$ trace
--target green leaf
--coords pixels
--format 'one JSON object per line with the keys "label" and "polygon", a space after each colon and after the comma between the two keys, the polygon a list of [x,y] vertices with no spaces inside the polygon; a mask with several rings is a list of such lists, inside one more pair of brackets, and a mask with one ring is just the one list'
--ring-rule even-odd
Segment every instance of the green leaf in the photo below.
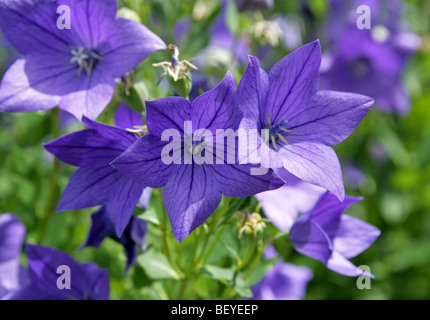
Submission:
{"label": "green leaf", "polygon": [[139,265],[143,268],[147,275],[152,279],[171,279],[180,280],[181,277],[171,265],[168,260],[161,252],[155,251],[155,249],[150,249],[140,255],[137,261]]}
{"label": "green leaf", "polygon": [[221,245],[237,260],[240,260],[240,256],[237,250],[230,245],[225,243],[222,241],[220,241]]}
{"label": "green leaf", "polygon": [[240,275],[237,275],[232,284],[232,287],[241,297],[248,298],[252,297],[253,295],[248,285]]}
{"label": "green leaf", "polygon": [[207,275],[216,280],[225,280],[230,281],[233,279],[234,275],[234,270],[230,269],[222,268],[215,266],[205,265],[207,266],[202,267],[202,272]]}
{"label": "green leaf", "polygon": [[252,297],[252,293],[242,276],[231,269],[216,267],[218,266],[205,265],[207,266],[202,267],[202,272],[212,278],[212,279],[220,281],[230,286],[234,290],[242,297]]}

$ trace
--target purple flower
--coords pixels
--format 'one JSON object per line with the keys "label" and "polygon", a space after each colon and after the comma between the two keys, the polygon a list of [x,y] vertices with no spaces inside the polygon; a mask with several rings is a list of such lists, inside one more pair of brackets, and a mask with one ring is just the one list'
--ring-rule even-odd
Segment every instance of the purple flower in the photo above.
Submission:
{"label": "purple flower", "polygon": [[300,300],[305,297],[307,284],[311,279],[313,275],[312,271],[308,268],[278,261],[272,269],[266,273],[263,279],[252,288],[253,296],[252,300]]}
{"label": "purple flower", "polygon": [[381,165],[386,163],[389,159],[389,152],[385,144],[380,140],[376,138],[375,138],[371,140],[370,139],[368,149],[369,147],[369,153],[372,159],[376,164]]}
{"label": "purple flower", "polygon": [[26,283],[27,279],[25,271],[20,264],[19,259],[26,231],[25,227],[15,215],[14,215],[8,213],[0,215],[0,300],[7,299],[24,284]]}
{"label": "purple flower", "polygon": [[326,189],[343,201],[345,194],[340,165],[336,154],[331,147],[345,140],[354,130],[367,113],[373,102],[371,98],[355,94],[330,91],[318,91],[318,76],[321,60],[320,42],[316,41],[295,51],[277,63],[271,70],[269,75],[259,67],[259,61],[253,57],[249,57],[249,65],[239,85],[237,102],[243,111],[244,117],[240,126],[244,132],[252,130],[267,130],[255,142],[259,149],[262,164],[269,168],[283,168],[278,172],[281,176],[287,171],[304,181]]}
{"label": "purple flower", "polygon": [[[281,261],[278,261],[273,268],[268,271],[264,276],[262,280],[252,287],[253,296],[252,300],[300,300],[304,298],[306,293],[306,286],[313,276],[312,272],[309,268],[295,265]],[[276,258],[277,256],[276,250],[271,246],[265,247],[265,258]]]}
{"label": "purple flower", "polygon": [[[332,2],[333,14],[329,21],[328,31],[331,37],[332,45],[326,54],[321,72],[324,86],[333,89],[361,93],[375,98],[377,108],[384,111],[392,111],[402,115],[410,110],[410,100],[402,82],[402,76],[411,53],[417,50],[421,46],[419,37],[411,33],[405,32],[401,28],[401,5],[399,1],[386,1],[368,0],[357,3],[353,1]],[[370,30],[366,29],[361,30],[357,28],[356,23],[359,16],[356,12],[358,5],[369,5],[372,15],[372,25]]]}
{"label": "purple flower", "polygon": [[290,50],[294,50],[303,45],[303,37],[302,35],[304,27],[304,21],[298,17],[293,15],[290,15],[285,17],[281,16],[276,18],[275,22],[276,21],[282,31],[282,36],[281,41],[284,47]]}
{"label": "purple flower", "polygon": [[[290,240],[293,246],[298,252],[322,262],[330,269],[340,274],[353,277],[359,276],[364,273],[348,260],[358,255],[368,248],[380,235],[380,230],[373,226],[354,217],[342,214],[348,207],[362,200],[363,199],[346,196],[344,203],[340,203],[338,199],[329,193],[326,193],[317,204],[314,209],[302,215],[295,223],[291,229],[290,234]],[[365,273],[367,275],[373,277],[373,275]]]}
{"label": "purple flower", "polygon": [[[117,0],[19,0],[15,1],[0,0],[0,27],[9,41],[23,55],[9,69],[3,79],[0,89],[0,111],[14,112],[47,110],[56,106],[74,115],[80,120],[83,115],[94,120],[109,103],[114,92],[115,78],[119,78],[132,69],[154,51],[165,48],[165,44],[155,34],[139,23],[121,18],[116,18]],[[71,29],[58,29],[57,24],[57,8],[61,5],[70,6]]]}
{"label": "purple flower", "polygon": [[343,168],[345,183],[348,188],[356,190],[363,186],[365,182],[366,177],[362,170],[353,162],[351,161],[347,161]]}
{"label": "purple flower", "polygon": [[132,129],[136,125],[142,126],[142,118],[122,106],[116,116],[116,121],[121,127],[110,126],[93,121],[84,116],[82,120],[88,129],[66,135],[44,145],[47,150],[61,160],[79,168],[72,176],[63,194],[57,209],[59,211],[76,210],[101,205],[105,206],[106,214],[115,226],[116,235],[120,237],[129,223],[132,213],[142,194],[144,186],[124,176],[109,165],[116,158],[138,139],[137,135],[128,131],[125,127]]}
{"label": "purple flower", "polygon": [[[260,192],[277,188],[282,185],[281,181],[271,172],[263,176],[251,176],[249,165],[229,164],[228,157],[214,159],[210,149],[201,149],[202,154],[208,152],[208,157],[214,160],[212,164],[205,162],[199,165],[194,156],[199,149],[206,145],[207,134],[199,135],[196,129],[206,129],[215,137],[217,129],[237,129],[242,115],[233,103],[234,94],[236,88],[233,76],[229,72],[223,82],[214,89],[201,95],[192,102],[179,97],[172,97],[147,102],[147,123],[150,134],[144,136],[129,148],[117,159],[112,164],[117,170],[133,179],[153,188],[163,188],[163,197],[167,213],[171,223],[174,236],[180,242],[205,221],[218,206],[223,195],[230,197],[244,197],[253,195]],[[174,128],[180,136],[180,145],[173,148],[172,164],[165,164],[162,159],[162,154],[169,141],[162,141],[163,131]],[[192,131],[193,141],[191,146],[188,145],[190,138],[184,129],[186,121],[192,121]],[[230,154],[231,148],[227,146],[223,149]],[[189,162],[185,161],[186,156],[193,159]],[[237,146],[233,153],[237,155]],[[221,159],[221,164],[214,164]]]}
{"label": "purple flower", "polygon": [[0,75],[4,75],[3,74],[9,67],[19,55],[16,51],[4,37],[1,31],[0,32]]}
{"label": "purple flower", "polygon": [[143,209],[147,209],[151,200],[152,196],[152,188],[148,188],[145,188],[138,202],[137,207]]}
{"label": "purple flower", "polygon": [[276,190],[263,192],[255,196],[261,202],[262,208],[267,218],[281,231],[289,231],[291,228],[298,214],[306,212],[314,207],[321,196],[326,190],[308,183],[304,182],[291,174],[283,177],[286,182],[284,186]]}
{"label": "purple flower", "polygon": [[[28,263],[30,283],[13,294],[9,299],[16,300],[105,300],[109,299],[109,280],[107,270],[102,270],[96,265],[92,263],[79,264],[68,255],[58,250],[42,246],[27,244],[26,248],[26,252]],[[59,289],[58,283],[62,274],[67,274],[63,271],[59,272],[59,267],[68,267],[70,271],[70,289]]]}
{"label": "purple flower", "polygon": [[146,250],[146,241],[148,224],[146,221],[133,217],[131,217],[130,221],[123,233],[121,237],[117,237],[115,230],[115,225],[110,220],[106,212],[105,207],[103,207],[92,215],[92,225],[88,236],[85,242],[81,247],[82,248],[90,246],[98,249],[105,238],[109,237],[123,245],[127,258],[126,273],[132,265],[136,262],[137,256],[139,249]]}

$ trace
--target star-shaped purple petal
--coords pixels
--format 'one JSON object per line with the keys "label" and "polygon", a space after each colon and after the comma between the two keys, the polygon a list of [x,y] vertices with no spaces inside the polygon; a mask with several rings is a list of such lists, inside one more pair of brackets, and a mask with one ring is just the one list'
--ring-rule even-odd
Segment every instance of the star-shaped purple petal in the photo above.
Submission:
{"label": "star-shaped purple petal", "polygon": [[[120,237],[128,225],[134,209],[140,198],[145,186],[126,177],[109,165],[115,159],[137,140],[137,136],[123,128],[102,124],[83,117],[83,121],[87,129],[66,135],[44,145],[47,150],[61,160],[69,164],[79,167],[77,171],[71,177],[58,206],[58,211],[65,211],[82,209],[100,205],[104,205],[107,214],[114,225],[116,233]],[[117,119],[126,119],[140,122],[133,125],[142,125],[142,119],[137,116],[130,117],[128,110],[126,116],[117,116]],[[119,112],[123,113],[122,107]]]}
{"label": "star-shaped purple petal", "polygon": [[263,210],[265,214],[274,225],[281,231],[289,231],[291,228],[299,213],[303,213],[312,209],[326,190],[308,183],[306,183],[289,173],[284,173],[286,174],[282,177],[286,182],[284,186],[276,190],[264,192],[255,196],[260,202]]}
{"label": "star-shaped purple petal", "polygon": [[255,130],[262,133],[256,142],[259,152],[262,156],[262,164],[270,168],[283,168],[290,173],[304,181],[328,190],[342,201],[345,195],[340,164],[338,158],[331,147],[345,140],[355,129],[367,113],[373,103],[373,99],[361,95],[328,91],[318,91],[318,75],[321,62],[321,50],[319,42],[315,41],[298,49],[277,63],[272,69],[268,75],[259,66],[258,60],[253,57],[249,57],[249,65],[239,86],[236,102],[242,110],[244,115],[240,127],[246,131]]}

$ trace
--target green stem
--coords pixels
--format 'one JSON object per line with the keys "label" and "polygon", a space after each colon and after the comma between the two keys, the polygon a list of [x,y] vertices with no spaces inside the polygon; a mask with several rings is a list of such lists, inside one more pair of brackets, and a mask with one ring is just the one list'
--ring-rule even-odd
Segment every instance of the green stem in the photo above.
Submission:
{"label": "green stem", "polygon": [[[58,180],[60,168],[58,159],[54,155],[53,159],[52,168],[49,185],[48,192],[47,200],[44,208],[42,212],[41,225],[37,239],[37,243],[41,244],[43,240],[45,234],[51,217],[55,211],[58,185]],[[51,110],[51,120],[52,126],[51,126],[54,139],[58,138],[60,135],[59,110],[58,107]]]}
{"label": "green stem", "polygon": [[192,254],[191,265],[192,268],[195,265],[197,257],[197,253],[199,245],[200,242],[204,234],[204,232],[203,228],[200,228],[199,233],[195,241],[193,250]]}

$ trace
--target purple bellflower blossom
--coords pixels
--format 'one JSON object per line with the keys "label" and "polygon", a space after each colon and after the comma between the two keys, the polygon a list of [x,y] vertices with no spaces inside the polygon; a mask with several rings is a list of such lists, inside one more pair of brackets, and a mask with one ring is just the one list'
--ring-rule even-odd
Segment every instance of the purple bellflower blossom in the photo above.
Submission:
{"label": "purple bellflower blossom", "polygon": [[[239,85],[236,102],[245,114],[240,126],[243,132],[255,131],[265,133],[256,137],[248,137],[249,141],[254,140],[260,159],[260,163],[268,168],[279,168],[278,173],[281,177],[288,172],[304,181],[323,188],[329,191],[342,201],[345,195],[340,164],[336,154],[331,147],[345,140],[355,129],[368,112],[373,103],[373,99],[361,95],[331,91],[318,91],[318,76],[321,60],[321,50],[319,42],[315,41],[298,49],[277,63],[271,70],[269,75],[259,67],[257,58],[249,57],[249,65]],[[247,156],[254,158],[256,154]]]}
{"label": "purple bellflower blossom", "polygon": [[147,221],[142,220],[135,217],[131,217],[130,221],[121,237],[117,237],[114,224],[111,221],[106,213],[105,207],[101,207],[97,212],[92,215],[92,225],[88,236],[85,242],[81,247],[82,248],[90,246],[91,247],[99,248],[103,241],[108,237],[122,244],[127,257],[126,272],[128,272],[129,268],[136,262],[137,256],[140,248],[142,251],[146,250],[146,241],[148,225]]}
{"label": "purple bellflower blossom", "polygon": [[367,249],[380,236],[380,230],[373,226],[354,217],[342,214],[346,209],[352,205],[363,199],[346,196],[344,203],[340,203],[338,199],[331,194],[327,192],[319,201],[313,209],[305,213],[297,219],[290,231],[290,240],[293,246],[298,252],[322,262],[330,269],[340,274],[353,277],[360,276],[364,274],[372,277],[374,276],[358,268],[348,260],[355,257]]}
{"label": "purple bellflower blossom", "polygon": [[[213,164],[206,163],[198,164],[194,157],[196,151],[206,145],[206,135],[200,135],[197,129],[207,129],[215,138],[217,129],[228,129],[237,130],[242,116],[240,112],[233,103],[236,88],[233,76],[229,72],[226,77],[216,88],[201,95],[192,102],[179,97],[171,97],[147,102],[147,124],[150,134],[144,136],[129,148],[117,159],[111,164],[120,172],[141,183],[153,188],[163,188],[163,197],[167,213],[171,223],[174,236],[180,242],[205,221],[219,205],[222,195],[230,197],[244,197],[254,195],[261,192],[278,188],[284,183],[272,172],[259,176],[250,175],[251,165],[239,165],[237,160],[231,165],[226,158],[218,157],[214,160],[214,154],[206,149],[204,151],[213,160]],[[166,164],[162,159],[162,153],[169,142],[162,141],[163,132],[168,129],[175,129],[180,135],[180,143],[177,150],[180,156],[173,150],[174,163]],[[191,139],[185,132],[185,121],[192,121],[192,135],[193,141],[191,147],[186,143]],[[223,151],[230,152],[231,148],[227,146]],[[190,157],[192,161],[186,162],[185,157]]]}
{"label": "purple bellflower blossom", "polygon": [[288,177],[284,176],[286,182],[284,186],[276,190],[263,192],[255,196],[260,202],[263,210],[267,218],[280,230],[286,232],[290,230],[299,213],[303,213],[313,208],[320,198],[326,191],[326,190],[311,184],[304,182],[291,174],[288,174]]}
{"label": "purple bellflower blossom", "polygon": [[90,120],[84,116],[82,120],[87,129],[66,135],[44,145],[47,150],[62,161],[79,168],[72,176],[63,194],[57,209],[59,211],[77,210],[100,205],[104,205],[107,216],[115,226],[116,235],[120,238],[129,223],[133,212],[142,194],[144,186],[124,176],[109,165],[116,158],[138,139],[137,135],[130,131],[136,126],[142,126],[142,118],[136,113],[121,105],[116,115],[117,127],[103,124]]}
{"label": "purple bellflower blossom", "polygon": [[[404,87],[402,78],[406,66],[412,53],[418,50],[421,45],[419,37],[409,32],[405,32],[401,27],[401,2],[394,0],[366,0],[357,2],[351,1],[332,1],[332,16],[329,20],[328,31],[331,37],[331,46],[324,56],[323,65],[321,69],[322,85],[326,88],[344,91],[355,92],[371,96],[375,99],[377,108],[383,111],[404,114],[410,110],[410,99]],[[371,10],[371,29],[358,29],[356,24],[359,16],[356,12],[358,5],[368,5]]]}
{"label": "purple bellflower blossom", "polygon": [[[131,20],[116,18],[117,0],[0,0],[0,27],[7,39],[22,55],[7,71],[2,81],[0,89],[0,112],[30,112],[50,109],[56,106],[72,114],[80,120],[83,115],[94,120],[109,103],[114,92],[115,80],[139,65],[139,63],[156,50],[165,49],[164,42],[143,25]],[[70,8],[71,29],[61,29],[57,28],[57,8],[63,4]]]}
{"label": "purple bellflower blossom", "polygon": [[27,281],[27,277],[24,268],[20,265],[19,258],[22,248],[26,231],[25,227],[15,215],[7,213],[0,215],[0,300],[7,300],[13,293],[21,288]]}
{"label": "purple bellflower blossom", "polygon": [[[92,263],[79,264],[67,254],[58,250],[43,246],[26,244],[26,252],[28,263],[28,270],[30,283],[14,293],[10,298],[12,300],[105,300],[109,299],[109,280],[107,270],[102,270],[96,265]],[[61,273],[66,274],[65,270],[58,267],[68,267],[70,272],[70,288],[59,289],[58,283]],[[61,272],[57,273],[59,269]]]}
{"label": "purple bellflower blossom", "polygon": [[[262,280],[252,287],[253,296],[250,300],[300,300],[304,298],[306,293],[306,286],[313,276],[313,272],[309,268],[302,266],[298,266],[288,263],[286,263],[280,260],[276,263],[274,267],[265,274]],[[272,246],[265,247],[264,256],[267,259],[276,258],[278,255],[276,251]]]}

